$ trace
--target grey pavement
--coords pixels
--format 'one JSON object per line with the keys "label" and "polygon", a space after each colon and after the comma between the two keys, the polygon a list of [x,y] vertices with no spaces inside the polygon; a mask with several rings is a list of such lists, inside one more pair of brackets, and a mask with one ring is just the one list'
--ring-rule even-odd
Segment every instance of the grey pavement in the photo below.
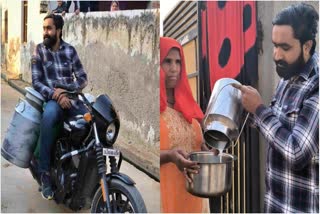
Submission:
{"label": "grey pavement", "polygon": [[[62,205],[63,204],[58,205],[53,201],[44,200],[38,190],[38,184],[33,178],[28,169],[20,168],[12,164],[1,157],[1,213],[14,212],[14,213],[35,212],[45,212],[56,213],[61,212],[68,213],[72,211]],[[136,186],[144,199],[148,212],[160,212],[160,184],[124,160],[120,171],[128,175],[136,182]],[[1,141],[2,143],[8,126],[14,112],[14,108],[18,101],[19,97],[23,97],[23,95],[19,93],[14,89],[8,85],[8,83],[1,79]],[[79,212],[88,212],[91,210],[83,210]]]}

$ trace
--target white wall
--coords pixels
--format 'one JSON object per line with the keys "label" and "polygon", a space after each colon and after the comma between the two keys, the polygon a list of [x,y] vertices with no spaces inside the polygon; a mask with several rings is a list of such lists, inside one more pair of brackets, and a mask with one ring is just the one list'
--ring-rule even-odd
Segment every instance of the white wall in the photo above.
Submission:
{"label": "white wall", "polygon": [[8,43],[4,45],[5,49],[5,56],[7,64],[7,76],[14,78],[18,78],[20,69],[20,49],[22,34],[22,12],[21,14],[22,6],[22,2],[17,0],[5,0],[2,1],[3,5],[2,12],[2,17],[3,31],[4,29],[4,15],[6,10],[8,10]]}

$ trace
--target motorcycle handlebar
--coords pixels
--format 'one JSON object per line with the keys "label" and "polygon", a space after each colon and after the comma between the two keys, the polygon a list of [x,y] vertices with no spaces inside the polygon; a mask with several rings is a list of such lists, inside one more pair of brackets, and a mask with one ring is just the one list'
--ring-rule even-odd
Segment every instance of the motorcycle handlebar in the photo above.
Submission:
{"label": "motorcycle handlebar", "polygon": [[83,99],[83,100],[86,105],[91,107],[91,104],[84,95],[81,91],[77,91],[74,87],[70,86],[67,86],[59,83],[55,83],[55,88],[59,88],[67,90],[66,91],[60,93],[62,94],[66,94],[70,97],[68,98],[74,99],[78,99],[78,95],[80,95]]}
{"label": "motorcycle handlebar", "polygon": [[66,94],[67,94],[68,98],[76,100],[77,98],[78,100],[78,95],[80,95],[78,92],[74,91],[64,91],[59,95]]}

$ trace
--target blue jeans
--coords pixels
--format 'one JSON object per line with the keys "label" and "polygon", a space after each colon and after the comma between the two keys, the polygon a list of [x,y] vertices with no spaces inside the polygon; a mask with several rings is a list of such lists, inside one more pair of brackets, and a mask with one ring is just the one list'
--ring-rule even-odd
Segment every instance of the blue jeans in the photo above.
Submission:
{"label": "blue jeans", "polygon": [[42,117],[40,125],[40,155],[39,160],[40,172],[49,172],[50,170],[51,150],[56,140],[55,137],[55,130],[64,120],[66,118],[74,116],[81,114],[82,115],[88,111],[82,102],[78,102],[77,108],[73,106],[69,109],[62,109],[60,105],[54,100],[49,100],[46,105]]}

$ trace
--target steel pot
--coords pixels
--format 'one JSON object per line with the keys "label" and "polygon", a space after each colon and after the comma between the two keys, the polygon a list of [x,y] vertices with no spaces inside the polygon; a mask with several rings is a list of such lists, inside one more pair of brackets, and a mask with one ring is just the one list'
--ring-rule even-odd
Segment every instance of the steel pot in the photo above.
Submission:
{"label": "steel pot", "polygon": [[232,162],[238,159],[237,157],[229,154],[223,153],[221,155],[216,155],[211,152],[202,151],[200,152],[194,152],[190,153],[190,160],[198,162],[200,166],[199,173],[197,174],[189,174],[193,181],[190,184],[186,179],[186,188],[188,192],[196,196],[206,198],[216,196],[220,196],[230,191],[232,182]]}

